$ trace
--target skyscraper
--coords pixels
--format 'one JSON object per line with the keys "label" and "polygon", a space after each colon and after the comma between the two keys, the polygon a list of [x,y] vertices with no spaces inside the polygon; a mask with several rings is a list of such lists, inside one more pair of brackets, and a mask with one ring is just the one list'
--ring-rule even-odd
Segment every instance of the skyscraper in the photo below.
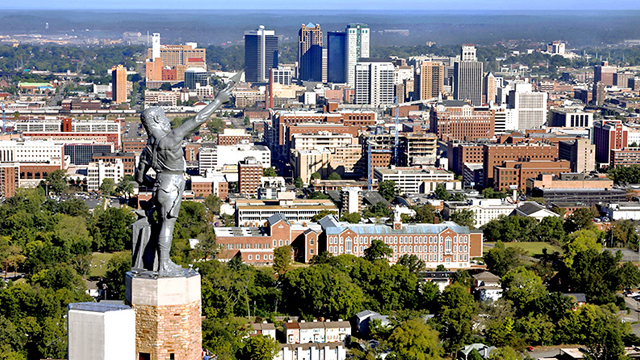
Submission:
{"label": "skyscraper", "polygon": [[247,82],[267,82],[271,68],[277,68],[278,62],[278,39],[273,30],[265,30],[265,26],[261,25],[258,29],[253,31],[246,31],[244,35],[245,41],[245,78]]}
{"label": "skyscraper", "polygon": [[442,93],[444,84],[445,74],[444,64],[428,61],[423,61],[417,69],[419,72],[414,78],[414,96],[422,100],[426,99],[437,98]]}
{"label": "skyscraper", "polygon": [[474,46],[470,44],[462,45],[460,61],[454,64],[454,98],[458,100],[470,100],[472,105],[477,106],[482,105],[483,73],[483,66],[482,62],[478,62],[476,56],[476,50]]}
{"label": "skyscraper", "polygon": [[361,58],[369,58],[369,48],[370,28],[365,24],[349,24],[346,29],[346,51],[345,74],[348,85],[353,87],[355,83],[355,66]]}
{"label": "skyscraper", "polygon": [[302,25],[299,31],[299,50],[298,54],[299,68],[299,79],[306,81],[322,81],[322,50],[323,42],[322,31],[320,25],[310,23],[306,25]]}
{"label": "skyscraper", "polygon": [[121,64],[116,66],[112,67],[112,101],[118,104],[127,102],[127,77],[126,70]]}
{"label": "skyscraper", "polygon": [[394,66],[392,62],[388,60],[372,59],[368,59],[362,58],[354,68],[355,96],[355,104],[370,104],[375,106],[383,104],[392,104],[394,101]]}
{"label": "skyscraper", "polygon": [[328,82],[335,83],[346,83],[346,72],[345,68],[346,60],[346,32],[330,32],[327,33],[327,48],[328,56],[327,77]]}

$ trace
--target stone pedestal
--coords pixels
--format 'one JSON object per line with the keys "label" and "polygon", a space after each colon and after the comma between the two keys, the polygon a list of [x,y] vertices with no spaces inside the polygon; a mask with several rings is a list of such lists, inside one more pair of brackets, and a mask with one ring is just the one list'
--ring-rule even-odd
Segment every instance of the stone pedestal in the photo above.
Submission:
{"label": "stone pedestal", "polygon": [[136,359],[155,360],[196,360],[202,358],[201,305],[201,279],[199,274],[192,271],[181,277],[158,278],[149,273],[128,272],[126,278],[126,302],[135,310],[136,333]]}

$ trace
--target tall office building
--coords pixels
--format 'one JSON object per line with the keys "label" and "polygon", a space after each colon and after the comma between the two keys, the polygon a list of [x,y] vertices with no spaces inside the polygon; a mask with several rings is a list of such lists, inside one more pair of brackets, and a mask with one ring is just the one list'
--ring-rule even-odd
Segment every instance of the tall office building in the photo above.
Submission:
{"label": "tall office building", "polygon": [[542,127],[547,121],[547,105],[548,93],[544,92],[533,92],[531,84],[527,83],[516,83],[513,90],[509,91],[508,100],[509,108],[514,109],[516,113],[518,129],[524,131],[531,129],[537,129]]}
{"label": "tall office building", "polygon": [[370,104],[375,106],[383,104],[392,104],[394,101],[394,66],[392,62],[388,60],[374,59],[367,59],[363,58],[354,66],[355,98],[355,104]]}
{"label": "tall office building", "polygon": [[365,24],[349,24],[346,29],[346,45],[345,49],[346,51],[345,74],[348,85],[353,87],[355,83],[355,67],[361,58],[369,58],[369,50],[370,28]]}
{"label": "tall office building", "polygon": [[614,86],[614,75],[617,71],[616,65],[610,66],[607,61],[603,61],[600,65],[596,65],[594,68],[594,84],[600,82],[601,82],[605,85],[610,86]]}
{"label": "tall office building", "polygon": [[495,103],[496,99],[496,79],[494,75],[490,72],[484,77],[483,92],[483,98],[484,96],[483,102],[486,103],[491,103],[491,102]]}
{"label": "tall office building", "polygon": [[346,61],[346,32],[330,32],[327,33],[327,55],[328,59],[327,70],[327,81],[333,83],[346,83],[346,71],[345,67]]}
{"label": "tall office building", "polygon": [[595,161],[603,165],[609,165],[611,158],[611,151],[624,149],[627,145],[628,141],[627,142],[629,131],[620,120],[601,120],[594,122],[593,133],[593,142],[595,146]]}
{"label": "tall office building", "polygon": [[416,74],[414,78],[414,93],[417,98],[421,100],[434,98],[438,98],[443,91],[443,89],[445,74],[444,64],[428,61],[426,61],[421,63],[417,69],[419,73]]}
{"label": "tall office building", "polygon": [[251,31],[246,31],[244,35],[245,41],[245,78],[247,82],[268,82],[269,73],[271,68],[277,68],[278,64],[278,39],[273,30],[266,30],[262,24],[257,30]]}
{"label": "tall office building", "polygon": [[127,102],[127,77],[126,70],[121,64],[116,66],[112,67],[112,101],[118,104]]}
{"label": "tall office building", "polygon": [[322,54],[323,40],[322,31],[320,25],[310,23],[306,25],[302,25],[299,31],[299,50],[298,54],[299,68],[299,79],[306,81],[322,81]]}
{"label": "tall office building", "polygon": [[186,88],[191,89],[195,89],[199,86],[206,86],[209,84],[208,79],[209,81],[209,76],[206,70],[202,68],[190,68],[185,71],[185,75],[184,83]]}
{"label": "tall office building", "polygon": [[460,61],[454,64],[454,98],[457,100],[470,100],[472,105],[477,106],[482,105],[483,81],[483,63],[477,61],[475,46],[468,44],[462,45]]}

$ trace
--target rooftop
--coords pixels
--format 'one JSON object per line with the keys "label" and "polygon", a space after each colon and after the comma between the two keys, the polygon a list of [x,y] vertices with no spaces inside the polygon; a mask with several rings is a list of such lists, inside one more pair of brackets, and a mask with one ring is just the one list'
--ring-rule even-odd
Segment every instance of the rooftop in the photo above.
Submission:
{"label": "rooftop", "polygon": [[393,235],[408,234],[439,234],[447,229],[451,229],[459,234],[471,234],[469,227],[458,225],[452,222],[445,222],[438,224],[403,224],[399,230],[395,230],[391,225],[381,224],[352,224],[344,222],[339,222],[334,215],[328,215],[320,220],[320,224],[328,235],[337,235],[349,229],[359,235],[382,235],[389,234]]}

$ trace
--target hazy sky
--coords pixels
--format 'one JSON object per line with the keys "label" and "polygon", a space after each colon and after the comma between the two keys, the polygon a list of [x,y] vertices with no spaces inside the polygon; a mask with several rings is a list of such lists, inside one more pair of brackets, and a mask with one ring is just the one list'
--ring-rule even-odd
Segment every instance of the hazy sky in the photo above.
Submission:
{"label": "hazy sky", "polygon": [[0,9],[109,9],[114,10],[137,9],[209,9],[213,10],[232,9],[268,9],[309,10],[320,9],[343,10],[482,10],[553,10],[562,9],[585,10],[601,10],[640,9],[640,1],[563,0],[479,0],[406,0],[402,1],[382,0],[328,0],[316,1],[312,7],[304,0],[277,0],[273,1],[259,0],[191,0],[187,1],[165,0],[104,0],[100,1],[92,0],[25,0],[17,1],[1,0]]}

